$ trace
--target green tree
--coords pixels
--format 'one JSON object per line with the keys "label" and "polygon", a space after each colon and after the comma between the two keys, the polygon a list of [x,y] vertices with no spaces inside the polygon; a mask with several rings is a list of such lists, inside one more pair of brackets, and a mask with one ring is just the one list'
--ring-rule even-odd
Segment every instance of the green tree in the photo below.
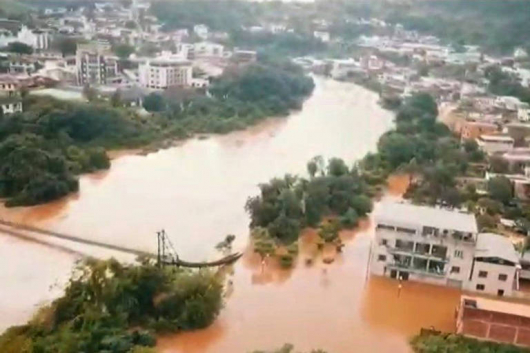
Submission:
{"label": "green tree", "polygon": [[327,168],[328,168],[328,174],[334,176],[341,176],[346,174],[349,172],[348,168],[346,164],[342,159],[337,158],[333,158],[329,160]]}
{"label": "green tree", "polygon": [[32,54],[34,49],[30,46],[24,43],[20,42],[10,42],[7,47],[7,51],[12,52],[19,54]]}
{"label": "green tree", "polygon": [[160,112],[166,109],[166,105],[165,100],[163,96],[157,93],[152,93],[150,94],[144,98],[143,102],[143,106],[147,111],[152,112]]}
{"label": "green tree", "polygon": [[63,57],[75,54],[77,49],[77,44],[78,44],[76,39],[69,37],[61,37],[57,39],[51,44],[51,47],[56,49],[60,51]]}
{"label": "green tree", "polygon": [[119,57],[122,59],[128,59],[131,54],[135,52],[135,48],[133,46],[123,43],[122,43],[115,45],[113,48],[114,53]]}
{"label": "green tree", "polygon": [[121,107],[123,104],[121,98],[121,92],[118,90],[116,90],[112,95],[110,101],[112,107]]}
{"label": "green tree", "polygon": [[331,220],[329,221],[323,222],[320,226],[318,232],[319,237],[326,243],[330,243],[338,239],[339,236],[340,224],[337,220]]}
{"label": "green tree", "polygon": [[491,178],[488,182],[488,191],[492,199],[496,200],[504,204],[508,204],[513,198],[513,188],[510,180],[502,175],[497,177]]}
{"label": "green tree", "polygon": [[358,214],[355,210],[355,209],[350,207],[346,213],[340,218],[340,221],[343,226],[347,228],[351,228],[355,227],[358,223],[359,218]]}
{"label": "green tree", "polygon": [[97,91],[88,84],[85,84],[83,88],[83,96],[90,102],[94,101],[97,97]]}

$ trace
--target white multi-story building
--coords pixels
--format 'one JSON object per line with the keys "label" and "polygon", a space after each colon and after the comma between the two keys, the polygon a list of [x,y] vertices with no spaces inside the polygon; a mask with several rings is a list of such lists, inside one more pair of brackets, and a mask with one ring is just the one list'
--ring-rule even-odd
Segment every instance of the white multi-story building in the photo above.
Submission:
{"label": "white multi-story building", "polygon": [[49,45],[49,36],[47,31],[35,29],[36,30],[31,30],[24,26],[23,26],[21,30],[18,34],[18,40],[23,43],[27,44],[35,49],[43,50],[48,49]]}
{"label": "white multi-story building", "polygon": [[10,43],[19,42],[23,43],[35,49],[42,50],[48,49],[49,45],[49,36],[47,31],[35,29],[32,30],[25,26],[21,26],[18,32],[12,32],[8,30],[0,30],[0,46],[6,46],[10,44]]}
{"label": "white multi-story building", "polygon": [[520,269],[519,258],[510,240],[504,236],[488,233],[479,233],[475,249],[473,265],[469,278],[467,289],[490,294],[495,294],[499,296],[511,296],[514,289],[517,289],[518,279],[518,273]]}
{"label": "white multi-story building", "polygon": [[110,50],[110,44],[103,42],[97,42],[78,46],[76,54],[77,81],[79,85],[91,84],[100,85],[107,84],[109,80],[117,75],[118,71],[117,58],[111,55]]}
{"label": "white multi-story building", "polygon": [[193,58],[219,58],[223,57],[224,46],[220,44],[208,42],[194,43]]}
{"label": "white multi-story building", "polygon": [[179,56],[169,56],[165,57],[161,57],[149,60],[147,60],[139,65],[139,82],[141,86],[154,89],[166,89],[173,86],[190,86],[192,83],[192,73],[193,71],[191,63]]}
{"label": "white multi-story building", "polygon": [[397,279],[418,281],[499,295],[511,295],[514,287],[518,280],[516,276],[517,256],[509,240],[497,234],[478,234],[475,217],[471,214],[463,213],[458,211],[399,203],[384,203],[375,217],[376,225],[376,236],[373,244],[370,269],[372,274],[391,277]]}

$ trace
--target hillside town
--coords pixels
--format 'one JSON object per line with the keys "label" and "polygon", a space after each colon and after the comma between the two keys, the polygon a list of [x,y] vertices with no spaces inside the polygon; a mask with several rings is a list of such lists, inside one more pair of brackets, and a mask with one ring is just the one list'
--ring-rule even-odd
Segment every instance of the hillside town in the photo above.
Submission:
{"label": "hillside town", "polygon": [[[31,29],[19,21],[0,19],[0,48],[5,48],[0,54],[0,87],[2,91],[2,109],[4,113],[21,112],[20,95],[15,93],[23,89],[35,95],[50,95],[58,99],[75,100],[84,100],[83,90],[94,89],[100,96],[109,97],[118,92],[123,103],[131,107],[141,107],[142,99],[151,92],[165,90],[172,87],[205,90],[212,79],[221,75],[226,67],[254,62],[257,55],[255,51],[226,47],[218,42],[226,39],[227,33],[211,32],[207,26],[198,23],[192,30],[182,29],[164,33],[156,18],[148,14],[149,3],[141,3],[136,1],[126,8],[118,2],[96,3],[94,12],[88,15],[86,8],[80,7],[75,10],[63,8],[48,8],[39,13],[38,18],[41,27]],[[135,47],[140,49],[138,54],[131,54]]]}
{"label": "hillside town", "polygon": [[[362,35],[353,42],[331,35],[326,20],[315,20],[313,35],[315,41],[352,46],[351,53],[333,58],[327,52],[293,58],[293,62],[312,74],[361,85],[377,93],[383,107],[393,109],[418,93],[427,93],[434,98],[438,107],[439,118],[464,145],[469,144],[483,157],[457,178],[457,188],[473,194],[479,200],[457,206],[446,203],[419,205],[407,201],[383,202],[374,215],[375,236],[372,242],[369,263],[371,275],[394,278],[399,284],[409,280],[450,287],[476,293],[479,297],[463,296],[456,321],[458,332],[471,337],[530,346],[530,315],[526,306],[510,306],[500,299],[530,300],[530,244],[530,217],[525,210],[530,201],[530,57],[524,48],[517,48],[511,56],[498,57],[485,54],[479,46],[446,44],[436,37],[408,30],[399,24],[390,24],[378,19],[358,18],[359,24],[385,30],[386,35]],[[119,99],[123,106],[149,116],[142,103],[151,93],[166,94],[187,90],[207,96],[210,84],[223,73],[256,62],[260,53],[255,48],[230,46],[228,33],[211,30],[206,24],[196,23],[193,27],[168,30],[149,12],[150,2],[134,0],[128,5],[117,2],[97,2],[94,9],[46,8],[38,13],[35,23],[30,25],[16,20],[0,19],[0,114],[7,115],[24,112],[23,99],[26,95],[81,102],[90,101],[93,95],[105,100]],[[240,29],[249,33],[293,33],[294,29],[283,23],[257,23]],[[503,205],[490,197],[491,181],[508,180],[510,197],[504,204],[506,211],[498,211]],[[498,328],[507,316],[518,321],[502,332]],[[480,317],[478,311],[490,313],[491,319]],[[411,184],[420,183],[410,171]],[[494,297],[486,300],[479,295]]]}

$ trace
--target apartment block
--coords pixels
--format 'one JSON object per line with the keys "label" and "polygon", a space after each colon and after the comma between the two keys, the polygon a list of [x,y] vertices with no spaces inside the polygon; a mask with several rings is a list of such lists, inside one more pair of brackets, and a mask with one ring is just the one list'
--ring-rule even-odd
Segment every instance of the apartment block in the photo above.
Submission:
{"label": "apartment block", "polygon": [[370,269],[372,274],[398,279],[418,281],[476,291],[502,296],[511,294],[518,281],[517,274],[518,263],[517,256],[509,239],[496,234],[478,234],[474,215],[452,210],[400,203],[383,203],[375,216],[376,232],[372,250]]}
{"label": "apartment block", "polygon": [[190,62],[177,56],[174,57],[168,56],[145,61],[139,65],[139,82],[142,87],[156,89],[166,89],[175,86],[188,86],[192,85],[192,67]]}
{"label": "apartment block", "polygon": [[118,71],[117,58],[113,56],[110,51],[110,44],[103,42],[95,42],[93,43],[78,46],[76,54],[77,81],[79,85],[91,84],[96,85],[103,85],[107,84],[109,80],[117,75]]}

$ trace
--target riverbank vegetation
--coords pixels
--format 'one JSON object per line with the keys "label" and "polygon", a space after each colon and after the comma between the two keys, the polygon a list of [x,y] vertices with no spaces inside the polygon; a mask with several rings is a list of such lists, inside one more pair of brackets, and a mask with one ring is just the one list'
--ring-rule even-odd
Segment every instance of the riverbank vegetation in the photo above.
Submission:
{"label": "riverbank vegetation", "polygon": [[474,142],[467,142],[462,145],[458,139],[454,137],[445,125],[437,121],[438,110],[436,103],[430,95],[421,93],[405,101],[397,111],[395,121],[396,127],[381,137],[378,144],[378,152],[367,156],[360,162],[364,177],[372,184],[382,183],[392,173],[402,171],[414,174],[414,181],[406,196],[410,198],[417,203],[432,204],[441,204],[452,207],[460,206],[466,197],[465,190],[458,189],[456,177],[472,172],[471,167],[473,163],[483,162],[485,157]]}
{"label": "riverbank vegetation", "polygon": [[30,205],[47,202],[63,196],[78,189],[77,175],[109,168],[110,162],[104,148],[137,145],[149,140],[149,133],[152,129],[149,123],[127,113],[102,105],[93,105],[63,102],[51,99],[27,97],[24,101],[25,112],[0,117],[0,197],[7,198],[7,206]]}
{"label": "riverbank vegetation", "polygon": [[57,299],[49,306],[42,309],[28,324],[10,328],[0,336],[0,351],[4,353],[69,353],[88,352],[129,353],[151,353],[156,342],[155,332],[175,332],[191,330],[207,327],[217,316],[223,304],[222,298],[223,286],[220,280],[211,271],[192,271],[166,267],[159,268],[146,259],[137,264],[125,265],[113,260],[104,261],[96,260],[87,260],[76,269],[66,288],[63,296]]}
{"label": "riverbank vegetation", "polygon": [[229,70],[213,82],[209,95],[196,92],[169,92],[164,96],[155,93],[145,99],[144,106],[154,114],[150,116],[142,116],[121,106],[118,99],[111,99],[111,104],[95,96],[90,98],[90,104],[59,101],[51,98],[37,98],[29,96],[24,98],[24,112],[0,117],[0,197],[5,198],[7,206],[34,205],[51,201],[79,190],[77,175],[110,168],[110,162],[105,150],[112,149],[140,147],[162,141],[189,137],[196,133],[222,133],[245,128],[267,117],[287,115],[292,109],[300,109],[304,99],[312,93],[314,82],[297,67],[288,63],[267,61],[239,69]]}
{"label": "riverbank vegetation", "polygon": [[459,335],[451,334],[424,334],[415,336],[411,341],[411,345],[415,353],[440,353],[453,352],[457,353],[472,352],[503,353],[526,353],[530,352],[529,349],[512,345],[485,341],[481,341]]}
{"label": "riverbank vegetation", "polygon": [[304,74],[301,68],[288,62],[272,62],[263,60],[255,64],[239,68],[229,69],[220,77],[214,80],[208,91],[208,96],[191,92],[171,91],[161,94],[154,93],[145,100],[144,107],[153,112],[158,112],[172,131],[178,134],[185,135],[196,133],[222,133],[245,128],[265,118],[275,116],[285,116],[292,110],[301,108],[303,102],[312,92],[314,88],[313,80]]}

